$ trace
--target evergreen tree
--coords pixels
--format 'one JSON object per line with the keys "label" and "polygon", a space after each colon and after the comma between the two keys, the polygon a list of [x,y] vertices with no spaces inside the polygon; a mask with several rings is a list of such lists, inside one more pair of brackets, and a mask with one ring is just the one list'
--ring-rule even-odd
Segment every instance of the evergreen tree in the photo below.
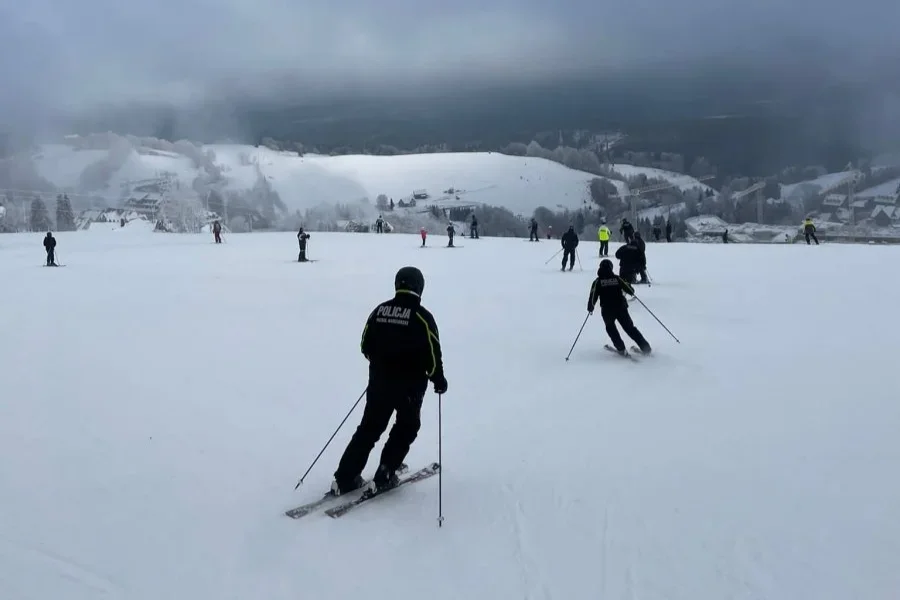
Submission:
{"label": "evergreen tree", "polygon": [[40,196],[35,196],[31,204],[30,231],[48,231],[52,228],[52,224],[47,207]]}
{"label": "evergreen tree", "polygon": [[75,231],[75,217],[71,202],[67,195],[58,195],[56,207],[56,222],[58,231]]}

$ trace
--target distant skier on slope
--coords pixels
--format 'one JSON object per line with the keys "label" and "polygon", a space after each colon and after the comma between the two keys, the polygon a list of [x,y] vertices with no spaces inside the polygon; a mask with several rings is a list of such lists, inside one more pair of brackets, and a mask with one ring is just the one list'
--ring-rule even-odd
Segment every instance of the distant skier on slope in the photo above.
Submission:
{"label": "distant skier on slope", "polygon": [[55,249],[58,241],[53,237],[51,232],[47,232],[46,236],[43,241],[43,245],[46,251],[46,266],[58,266],[55,261]]}
{"label": "distant skier on slope", "polygon": [[473,214],[471,218],[470,231],[470,239],[479,239],[478,222],[476,216]]}
{"label": "distant skier on slope", "polygon": [[400,268],[395,277],[395,297],[378,305],[368,318],[361,338],[361,351],[369,362],[369,378],[365,410],[360,423],[344,452],[334,476],[332,490],[337,496],[360,488],[365,484],[361,474],[376,443],[387,427],[395,410],[395,423],[383,448],[379,464],[372,482],[372,491],[380,491],[397,485],[398,472],[420,428],[420,412],[429,379],[433,384],[435,393],[445,394],[448,386],[443,370],[442,353],[437,326],[431,313],[420,305],[425,282],[423,274],[416,267]]}
{"label": "distant skier on slope", "polygon": [[420,230],[420,234],[422,241],[422,247],[425,247],[426,245],[427,231],[425,227],[421,227]]}
{"label": "distant skier on slope", "polygon": [[811,238],[818,246],[819,242],[815,234],[816,228],[811,218],[806,218],[804,222],[803,229],[804,234],[805,238],[807,244],[810,245]]}
{"label": "distant skier on slope", "polygon": [[616,251],[615,256],[619,261],[619,276],[628,283],[633,285],[636,280],[636,275],[640,272],[641,262],[641,258],[640,253],[633,239],[630,243],[622,246]]}
{"label": "distant skier on slope", "polygon": [[299,251],[298,262],[308,262],[307,253],[307,242],[311,235],[305,232],[303,227],[300,227],[297,235],[299,246]]}
{"label": "distant skier on slope", "polygon": [[646,243],[642,238],[640,232],[635,232],[633,236],[633,242],[638,251],[638,256],[637,271],[640,275],[640,279],[639,284],[648,283],[649,278],[648,278],[646,270],[647,266],[646,247]]}
{"label": "distant skier on slope", "polygon": [[221,234],[221,224],[217,219],[213,224],[212,231],[214,235],[214,242],[217,244],[222,243]]}
{"label": "distant skier on slope", "polygon": [[538,223],[536,219],[532,217],[530,224],[530,234],[529,241],[535,241],[535,242],[539,241],[538,230]]}
{"label": "distant skier on slope", "polygon": [[597,276],[591,287],[587,307],[588,312],[592,314],[597,304],[599,304],[606,330],[617,352],[623,355],[627,355],[626,347],[617,327],[616,322],[620,324],[627,335],[633,339],[642,352],[649,355],[652,348],[634,324],[629,313],[627,300],[624,294],[634,295],[634,289],[621,278],[614,274],[612,261],[608,259],[602,259],[597,272]]}
{"label": "distant skier on slope", "polygon": [[562,266],[561,270],[566,271],[566,262],[569,261],[569,271],[572,271],[576,258],[576,249],[579,243],[578,235],[574,232],[574,226],[570,225],[569,228],[561,238],[561,243],[563,250]]}
{"label": "distant skier on slope", "polygon": [[666,241],[668,243],[672,242],[672,234],[673,228],[670,220],[667,220],[665,228]]}
{"label": "distant skier on slope", "polygon": [[634,231],[634,227],[627,219],[623,218],[621,224],[620,229],[620,233],[624,241],[628,243],[633,239]]}
{"label": "distant skier on slope", "polygon": [[380,214],[379,216],[375,222],[376,233],[383,233],[384,231],[384,223],[385,223],[383,218]]}
{"label": "distant skier on slope", "polygon": [[608,256],[609,247],[609,243],[611,232],[604,218],[598,230],[598,237],[600,244],[599,256],[602,257]]}
{"label": "distant skier on slope", "polygon": [[455,236],[456,232],[455,228],[452,222],[449,222],[446,229],[448,237],[448,247],[454,247],[453,241]]}

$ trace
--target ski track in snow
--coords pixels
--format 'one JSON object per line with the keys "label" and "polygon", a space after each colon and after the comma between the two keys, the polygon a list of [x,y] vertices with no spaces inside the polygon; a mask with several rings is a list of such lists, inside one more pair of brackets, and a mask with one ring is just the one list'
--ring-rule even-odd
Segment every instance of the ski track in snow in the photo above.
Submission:
{"label": "ski track in snow", "polygon": [[[683,342],[677,345],[636,301],[629,310],[656,353],[628,362],[602,349],[606,336],[599,314],[589,319],[568,363],[564,359],[584,318],[587,295],[598,261],[596,244],[581,242],[582,271],[560,273],[557,259],[543,264],[559,246],[497,239],[467,240],[466,252],[419,253],[417,236],[313,233],[309,253],[320,262],[298,265],[293,233],[229,235],[227,245],[212,245],[209,236],[167,235],[132,230],[57,234],[63,269],[42,269],[41,234],[0,235],[0,273],[5,291],[0,308],[0,600],[243,600],[352,599],[389,589],[395,600],[510,598],[533,600],[798,600],[893,599],[900,586],[900,405],[893,382],[900,327],[891,315],[900,302],[900,285],[882,269],[900,260],[898,247],[650,244],[647,251],[654,284],[637,288],[640,296]],[[443,528],[437,528],[437,477],[414,484],[333,520],[318,512],[294,522],[282,512],[322,494],[362,412],[357,409],[298,492],[293,486],[366,384],[366,365],[357,348],[362,324],[374,305],[392,295],[393,274],[406,263],[421,266],[426,276],[424,302],[439,322],[450,389],[443,402]],[[437,398],[428,391],[420,434],[407,460],[412,471],[437,459]],[[385,435],[366,467],[370,476]]]}

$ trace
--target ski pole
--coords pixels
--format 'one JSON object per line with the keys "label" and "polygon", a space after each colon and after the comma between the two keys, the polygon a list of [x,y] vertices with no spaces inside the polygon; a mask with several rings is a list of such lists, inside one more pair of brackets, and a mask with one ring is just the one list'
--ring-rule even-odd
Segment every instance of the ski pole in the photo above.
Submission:
{"label": "ski pole", "polygon": [[589,317],[590,317],[591,313],[588,313],[586,316],[584,321],[570,349],[569,353],[564,360],[568,361],[581,334],[586,324]]}
{"label": "ski pole", "polygon": [[558,251],[545,262],[545,265],[549,263],[552,260],[561,252],[562,252],[562,248],[561,247]]}
{"label": "ski pole", "polygon": [[294,489],[298,489],[314,466],[340,430],[360,402],[366,394],[368,387],[362,393],[326,443],[307,470],[297,483]]}
{"label": "ski pole", "polygon": [[438,462],[440,466],[438,473],[439,496],[438,501],[438,524],[440,528],[444,519],[442,511],[442,474],[443,470],[442,453],[442,394],[439,394],[438,407],[438,435],[439,433],[438,445],[439,457]]}
{"label": "ski pole", "polygon": [[583,267],[580,258],[580,256],[576,248],[575,252],[576,258],[577,258],[580,270],[583,271]]}
{"label": "ski pole", "polygon": [[654,318],[673,338],[676,342],[680,344],[680,341],[665,325],[646,305],[642,300],[635,295],[634,297]]}

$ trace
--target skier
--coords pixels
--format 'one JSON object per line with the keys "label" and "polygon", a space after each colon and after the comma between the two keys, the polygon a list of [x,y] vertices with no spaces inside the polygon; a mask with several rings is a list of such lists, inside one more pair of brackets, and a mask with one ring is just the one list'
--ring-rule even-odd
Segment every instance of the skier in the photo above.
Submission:
{"label": "skier", "polygon": [[654,226],[652,230],[653,237],[655,242],[659,242],[661,238],[662,232],[661,228],[658,226]]}
{"label": "skier", "polygon": [[57,240],[53,237],[51,232],[47,232],[46,236],[43,241],[43,244],[47,254],[46,261],[46,266],[58,266],[55,261],[55,248],[57,244]]}
{"label": "skier", "polygon": [[634,227],[627,219],[623,218],[621,223],[620,232],[625,242],[628,243],[633,239],[634,231]]}
{"label": "skier", "polygon": [[420,234],[422,241],[422,247],[426,247],[426,242],[427,232],[424,226],[420,229]]}
{"label": "skier", "polygon": [[361,350],[369,362],[369,377],[364,414],[341,459],[334,476],[332,490],[337,496],[360,488],[365,484],[361,474],[376,443],[386,429],[395,410],[395,423],[382,450],[379,464],[370,488],[376,492],[395,486],[398,481],[397,470],[403,466],[403,461],[420,428],[420,412],[429,379],[433,384],[435,394],[445,394],[448,386],[443,370],[442,353],[437,326],[431,313],[420,305],[424,285],[424,276],[418,268],[408,266],[400,269],[395,276],[395,297],[377,306],[368,319],[362,333]]}
{"label": "skier", "polygon": [[615,256],[620,262],[619,267],[619,276],[628,283],[633,285],[635,283],[636,275],[640,271],[641,259],[639,250],[633,240],[631,242],[622,246],[616,251]]}
{"label": "skier", "polygon": [[723,232],[722,239],[723,243],[728,243],[728,229],[725,229],[724,234]]}
{"label": "skier", "polygon": [[448,237],[448,247],[454,247],[453,241],[455,236],[456,232],[455,228],[452,222],[449,222],[446,229]]}
{"label": "skier", "polygon": [[818,246],[819,242],[815,234],[816,228],[811,218],[807,217],[805,220],[803,226],[803,230],[805,238],[807,244],[810,245],[811,238]]}
{"label": "skier", "polygon": [[384,221],[381,215],[379,215],[379,216],[376,220],[375,225],[376,229],[376,233],[383,233],[384,231]]}
{"label": "skier", "polygon": [[478,222],[476,216],[473,214],[471,218],[470,233],[470,239],[479,239],[478,226]]}
{"label": "skier", "polygon": [[529,241],[539,241],[538,230],[538,223],[535,218],[532,218],[530,225],[530,234]]}
{"label": "skier", "polygon": [[666,239],[668,243],[672,242],[672,225],[670,220],[667,220],[665,228]]}
{"label": "skier", "polygon": [[300,227],[297,236],[299,244],[299,253],[298,262],[308,262],[306,254],[307,244],[307,240],[312,236],[305,232],[303,227]]}
{"label": "skier", "polygon": [[634,290],[629,284],[613,272],[613,262],[608,259],[603,259],[600,263],[597,273],[597,277],[592,284],[587,306],[588,313],[592,314],[595,306],[599,303],[603,320],[608,334],[616,350],[620,355],[627,356],[625,345],[616,325],[617,320],[625,332],[638,346],[643,354],[651,353],[651,347],[641,333],[634,324],[629,313],[627,300],[623,294],[635,295]]}
{"label": "skier", "polygon": [[609,242],[611,233],[609,228],[606,224],[606,220],[604,219],[600,222],[602,223],[598,230],[598,237],[600,244],[599,256],[601,257],[608,256]]}
{"label": "skier", "polygon": [[569,261],[569,271],[572,271],[576,258],[576,249],[579,243],[578,237],[574,230],[574,226],[570,225],[568,230],[561,238],[561,243],[563,250],[562,266],[561,270],[566,271],[566,262]]}
{"label": "skier", "polygon": [[222,243],[221,236],[221,224],[217,219],[213,224],[212,230],[214,235],[214,239],[216,244]]}
{"label": "skier", "polygon": [[547,228],[547,232],[546,236],[548,240],[552,239],[552,225],[548,225]]}
{"label": "skier", "polygon": [[638,261],[637,265],[639,273],[641,277],[639,284],[648,283],[648,277],[646,271],[647,262],[646,255],[646,244],[641,235],[640,232],[635,232],[632,240],[638,251]]}

